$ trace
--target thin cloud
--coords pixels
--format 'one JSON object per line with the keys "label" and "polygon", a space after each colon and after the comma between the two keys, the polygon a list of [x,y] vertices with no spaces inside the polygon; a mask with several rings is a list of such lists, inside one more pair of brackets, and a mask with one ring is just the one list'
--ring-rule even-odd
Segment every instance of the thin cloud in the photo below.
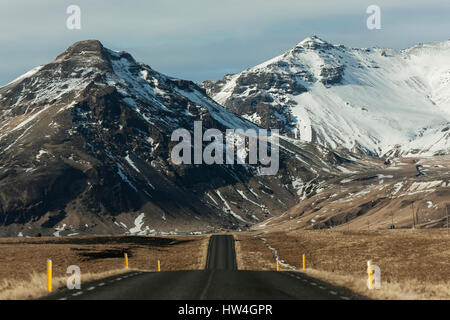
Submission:
{"label": "thin cloud", "polygon": [[[8,31],[0,33],[0,42],[2,49],[0,53],[0,84],[6,83],[35,66],[49,61],[75,41],[87,39],[99,39],[110,48],[130,51],[137,59],[150,65],[159,71],[172,75],[197,81],[220,78],[225,70],[236,72],[261,62],[285,51],[307,36],[316,34],[331,42],[357,47],[384,46],[398,48],[407,47],[415,43],[448,39],[450,5],[447,1],[395,1],[391,0],[375,1],[382,9],[382,30],[369,32],[365,26],[366,9],[373,1],[349,0],[345,1],[327,0],[316,1],[284,0],[275,1],[255,0],[232,0],[222,1],[200,0],[138,0],[134,1],[102,0],[93,1],[83,0],[60,1],[48,0],[33,1],[17,0],[3,0],[0,4],[0,29]],[[71,3],[81,6],[82,30],[68,30],[64,24],[67,18],[66,9]]]}

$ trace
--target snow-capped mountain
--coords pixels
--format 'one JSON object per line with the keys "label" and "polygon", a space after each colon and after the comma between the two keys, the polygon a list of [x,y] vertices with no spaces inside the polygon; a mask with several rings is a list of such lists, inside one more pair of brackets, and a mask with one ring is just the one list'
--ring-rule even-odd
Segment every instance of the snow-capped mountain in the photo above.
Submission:
{"label": "snow-capped mountain", "polygon": [[334,45],[312,35],[287,52],[275,58],[237,74],[227,75],[220,81],[206,81],[201,84],[214,100],[258,125],[268,128],[279,128],[288,136],[307,142],[313,142],[332,149],[344,148],[359,153],[380,156],[403,155],[425,155],[448,154],[450,150],[450,41],[418,45],[401,51],[380,48],[362,49],[349,48],[342,45]]}
{"label": "snow-capped mountain", "polygon": [[281,213],[311,194],[325,180],[345,170],[345,166],[368,166],[355,160],[350,161],[333,151],[285,138],[280,141],[280,170],[276,176],[261,176],[257,165],[176,165],[171,162],[169,149],[176,143],[170,140],[174,129],[183,128],[193,132],[194,120],[203,120],[204,129],[215,128],[220,130],[258,128],[255,124],[222,107],[206,95],[205,91],[192,82],[168,77],[133,59],[130,54],[106,49],[96,40],[77,42],[50,63],[34,69],[0,89],[0,231],[2,235],[34,235],[39,232],[58,235],[96,233],[139,233],[210,230],[221,228],[237,228],[253,224]]}

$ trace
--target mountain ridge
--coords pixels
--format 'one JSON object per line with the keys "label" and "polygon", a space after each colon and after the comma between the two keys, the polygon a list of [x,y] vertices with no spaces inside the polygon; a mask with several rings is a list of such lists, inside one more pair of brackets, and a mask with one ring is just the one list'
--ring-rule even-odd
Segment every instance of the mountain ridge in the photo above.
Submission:
{"label": "mountain ridge", "polygon": [[[340,226],[354,220],[357,226],[381,206],[379,225],[385,227],[384,215],[392,200],[402,213],[402,226],[409,226],[408,204],[417,202],[429,216],[426,225],[439,226],[438,216],[449,185],[443,159],[423,163],[417,159],[401,160],[401,156],[446,154],[449,126],[436,110],[438,124],[421,122],[435,119],[433,112],[420,109],[424,100],[432,107],[432,101],[446,107],[446,69],[440,70],[435,78],[435,69],[425,70],[436,92],[424,99],[422,91],[404,100],[412,105],[397,107],[392,118],[392,105],[384,105],[389,99],[372,95],[382,84],[383,94],[399,99],[404,97],[386,90],[393,84],[414,89],[426,88],[423,79],[393,73],[389,81],[382,77],[389,61],[403,61],[388,50],[350,49],[311,38],[302,42],[287,53],[240,74],[226,76],[223,81],[203,83],[203,88],[191,81],[169,77],[136,60],[127,52],[109,50],[96,40],[77,42],[51,62],[33,69],[0,89],[0,235],[7,236],[110,234],[165,234],[211,232],[246,229],[255,225],[259,229],[290,219],[289,227],[324,228]],[[260,165],[175,165],[170,158],[170,150],[177,143],[170,138],[174,130],[182,128],[194,134],[194,121],[202,121],[204,130],[279,128],[280,169],[275,176],[260,175]],[[415,61],[429,60],[429,51],[441,53],[441,49],[423,45],[408,52]],[[380,124],[389,129],[385,134],[400,145],[389,146],[377,130]],[[330,202],[337,205],[332,211],[317,206]],[[407,139],[394,140],[408,132],[413,129]],[[234,135],[235,142],[240,142],[241,137]],[[391,65],[399,70],[404,65]],[[231,96],[231,108],[226,101]],[[379,200],[381,191],[387,194]],[[306,214],[312,219],[303,221]],[[379,109],[386,113],[382,118]]]}
{"label": "mountain ridge", "polygon": [[[422,44],[401,50],[374,48],[366,49],[348,48],[343,45],[334,45],[312,35],[283,54],[236,74],[228,75],[217,81],[206,81],[201,84],[210,96],[226,107],[261,126],[281,129],[283,133],[303,141],[319,143],[332,149],[343,148],[363,154],[384,157],[403,155],[431,155],[447,153],[449,149],[449,135],[438,133],[447,127],[450,119],[450,41]],[[437,131],[430,136],[426,130]]]}
{"label": "mountain ridge", "polygon": [[[284,137],[281,142],[279,175],[266,177],[259,175],[258,165],[173,165],[168,153],[175,144],[170,138],[174,129],[183,128],[193,133],[193,121],[202,120],[204,129],[215,128],[221,130],[258,128],[258,126],[215,103],[196,83],[166,76],[135,60],[129,53],[109,50],[98,41],[89,40],[75,43],[53,61],[35,69],[0,89],[0,230],[1,234],[30,236],[38,233],[59,235],[120,233],[139,234],[206,231],[243,228],[271,216],[276,216],[310,194],[325,180],[341,172],[332,165],[342,162],[345,156],[307,144],[299,146]],[[349,165],[357,167],[368,165],[354,161]]]}

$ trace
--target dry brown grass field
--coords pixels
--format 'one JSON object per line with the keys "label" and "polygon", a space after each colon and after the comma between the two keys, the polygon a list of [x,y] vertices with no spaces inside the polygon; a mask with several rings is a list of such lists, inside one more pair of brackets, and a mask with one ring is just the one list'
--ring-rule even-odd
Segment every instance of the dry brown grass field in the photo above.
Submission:
{"label": "dry brown grass field", "polygon": [[128,253],[130,270],[157,271],[157,261],[161,260],[161,267],[162,271],[203,269],[206,262],[208,236],[145,237],[137,236],[87,236],[85,237],[65,237],[57,238],[53,237],[35,238],[0,238],[0,251],[2,256],[0,260],[0,299],[28,299],[41,297],[46,294],[46,260],[51,258],[53,265],[53,283],[54,291],[65,286],[67,277],[66,271],[68,266],[75,265],[80,267],[82,275],[82,281],[88,281],[127,271],[124,266],[124,253]]}
{"label": "dry brown grass field", "polygon": [[[301,255],[306,254],[307,272],[311,275],[336,284],[350,288],[356,292],[369,297],[379,299],[450,299],[450,236],[445,229],[432,229],[420,230],[353,231],[319,230],[299,230],[288,232],[275,232],[271,233],[253,232],[237,234],[237,242],[238,264],[240,269],[257,270],[275,270],[276,266],[274,252],[268,248],[261,238],[265,238],[268,244],[277,251],[280,260],[301,270]],[[382,285],[381,290],[368,290],[365,284],[367,277],[367,260],[372,260],[374,264],[380,266]]]}

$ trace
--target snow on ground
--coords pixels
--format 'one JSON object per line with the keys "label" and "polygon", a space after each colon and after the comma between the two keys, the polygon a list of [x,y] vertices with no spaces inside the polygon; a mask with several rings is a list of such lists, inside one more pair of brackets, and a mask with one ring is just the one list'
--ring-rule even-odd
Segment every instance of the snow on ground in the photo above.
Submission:
{"label": "snow on ground", "polygon": [[251,200],[246,196],[245,195],[243,191],[236,189],[236,191],[240,194],[242,198],[257,206],[261,206],[259,204]]}
{"label": "snow on ground", "polygon": [[209,194],[209,192],[205,194],[213,201],[216,206],[218,206],[218,204],[214,198]]}
{"label": "snow on ground", "polygon": [[144,235],[148,234],[150,230],[148,226],[147,227],[146,225],[144,229],[141,228],[144,226],[144,221],[143,220],[145,216],[145,213],[142,213],[135,219],[134,224],[135,224],[134,227],[130,228],[128,233],[134,235]]}
{"label": "snow on ground", "polygon": [[214,119],[222,124],[226,127],[232,129],[240,129],[244,130],[253,129],[257,130],[259,128],[254,124],[237,116],[229,110],[224,108],[213,101],[213,100],[205,98],[205,97],[201,92],[197,91],[189,92],[179,89],[175,88],[178,93],[184,96],[193,102],[203,106],[207,108],[211,115]]}
{"label": "snow on ground", "polygon": [[53,234],[55,237],[59,237],[61,232],[65,230],[66,224],[63,224],[63,225],[59,227],[55,227],[55,231],[56,230]]}
{"label": "snow on ground", "polygon": [[393,191],[391,193],[392,195],[396,195],[402,188],[403,186],[403,182],[399,182],[395,184],[394,187]]}
{"label": "snow on ground", "polygon": [[259,199],[259,195],[251,188],[249,188],[249,191],[258,199]]}
{"label": "snow on ground", "polygon": [[296,190],[298,195],[302,195],[301,194],[304,188],[304,183],[300,177],[295,178],[297,179],[292,180],[292,187]]}
{"label": "snow on ground", "polygon": [[122,170],[123,169],[121,165],[118,162],[117,164],[116,162],[118,171],[117,172],[123,181],[125,182],[137,192],[137,188],[134,185],[128,178],[124,173]]}
{"label": "snow on ground", "polygon": [[261,123],[261,118],[259,114],[255,112],[251,115],[243,115],[243,119],[244,118],[258,125],[262,124]]}
{"label": "snow on ground", "polygon": [[[269,213],[270,213],[266,206],[261,204],[259,204],[253,201],[246,196],[245,195],[243,191],[236,189],[236,190],[241,196],[244,200],[246,200],[251,203],[261,208],[262,212]],[[253,215],[252,216],[253,218],[257,220],[259,220],[258,218]]]}
{"label": "snow on ground", "polygon": [[266,238],[260,238],[269,249],[273,252],[275,259],[275,261],[279,263],[280,266],[294,270],[297,268],[288,264],[283,260],[281,260],[276,249],[269,245]]}
{"label": "snow on ground", "polygon": [[443,181],[432,181],[430,182],[414,182],[410,187],[408,190],[408,192],[412,192],[423,191],[428,189],[435,188],[441,186]]}
{"label": "snow on ground", "polygon": [[216,190],[216,193],[220,198],[223,202],[225,206],[223,209],[224,212],[227,213],[231,214],[233,216],[237,219],[245,223],[247,223],[247,221],[245,220],[239,215],[234,212],[233,212],[231,208],[227,202],[221,194],[220,191]]}
{"label": "snow on ground", "polygon": [[336,166],[340,171],[347,174],[352,174],[357,172],[349,170],[348,169],[342,166]]}
{"label": "snow on ground", "polygon": [[140,170],[136,167],[134,162],[130,159],[128,152],[125,158],[126,160],[134,170],[140,173]]}
{"label": "snow on ground", "polygon": [[47,154],[48,154],[48,151],[44,150],[40,150],[38,154],[36,155],[36,159],[39,160],[42,155]]}

